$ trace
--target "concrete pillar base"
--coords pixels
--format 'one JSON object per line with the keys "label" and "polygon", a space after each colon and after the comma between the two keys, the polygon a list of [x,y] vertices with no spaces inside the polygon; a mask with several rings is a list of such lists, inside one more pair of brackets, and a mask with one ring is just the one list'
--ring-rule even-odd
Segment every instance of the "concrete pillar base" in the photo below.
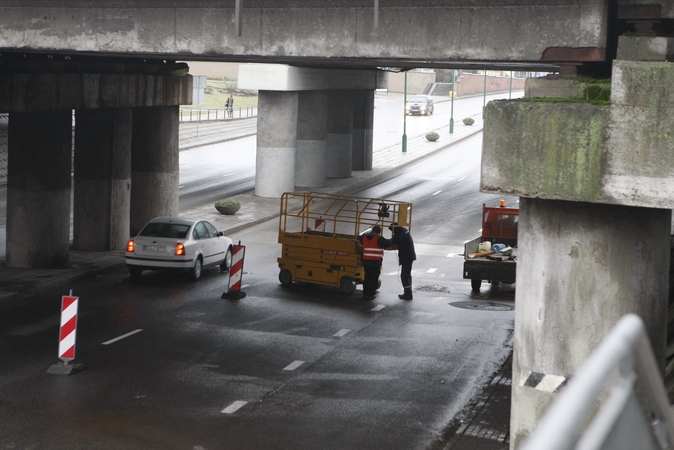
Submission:
{"label": "concrete pillar base", "polygon": [[525,198],[521,198],[520,207],[513,371],[511,430],[511,448],[516,448],[533,429],[547,407],[556,395],[552,392],[529,387],[525,384],[530,373],[570,378],[604,337],[623,315],[632,311],[642,317],[646,325],[654,352],[663,372],[666,353],[666,339],[671,210]]}
{"label": "concrete pillar base", "polygon": [[354,91],[353,127],[352,170],[372,170],[373,148],[373,132],[374,110],[374,91],[361,91]]}
{"label": "concrete pillar base", "polygon": [[134,108],[133,112],[132,149],[131,165],[132,169],[132,182],[130,216],[130,235],[136,235],[148,221],[158,216],[176,216],[179,212],[179,107]]}
{"label": "concrete pillar base", "polygon": [[327,178],[351,178],[352,162],[353,132],[353,96],[352,91],[331,91],[328,95],[327,158]]}
{"label": "concrete pillar base", "polygon": [[10,113],[8,136],[8,159],[6,261],[8,267],[32,269],[57,269],[67,267],[69,258],[72,134],[72,114],[70,110],[41,112]]}
{"label": "concrete pillar base", "polygon": [[283,193],[294,190],[295,164],[295,148],[268,148],[258,147],[256,157],[256,178],[255,195],[260,197],[275,198],[280,198]]}
{"label": "concrete pillar base", "polygon": [[76,249],[100,251],[124,250],[130,235],[131,161],[131,137],[132,113],[130,108],[119,109],[80,110],[76,112],[76,136],[74,198],[74,230],[73,245]]}
{"label": "concrete pillar base", "polygon": [[299,93],[296,152],[295,175],[295,186],[307,188],[326,186],[327,166],[326,158],[327,152],[327,120],[328,114],[327,93],[323,91],[307,91]]}
{"label": "concrete pillar base", "polygon": [[258,122],[255,195],[262,197],[279,198],[285,192],[294,190],[295,182],[295,170],[297,135],[298,101],[298,92],[259,91]]}

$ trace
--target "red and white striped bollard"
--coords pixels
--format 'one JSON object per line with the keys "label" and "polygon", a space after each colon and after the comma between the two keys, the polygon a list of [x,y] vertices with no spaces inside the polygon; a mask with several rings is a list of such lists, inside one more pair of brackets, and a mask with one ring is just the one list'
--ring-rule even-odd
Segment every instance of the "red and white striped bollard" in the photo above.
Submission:
{"label": "red and white striped bollard", "polygon": [[78,306],[79,298],[72,296],[72,289],[69,295],[62,296],[61,315],[59,338],[59,357],[63,362],[63,364],[54,364],[48,369],[48,373],[69,375],[82,369],[82,364],[77,364],[69,365],[69,361],[74,360],[75,356],[77,322]]}
{"label": "red and white striped bollard", "polygon": [[245,254],[245,246],[242,246],[240,240],[238,245],[233,245],[232,256],[232,264],[230,269],[230,273],[228,287],[228,291],[222,294],[221,298],[234,300],[242,298],[246,296],[245,292],[241,291],[244,258]]}

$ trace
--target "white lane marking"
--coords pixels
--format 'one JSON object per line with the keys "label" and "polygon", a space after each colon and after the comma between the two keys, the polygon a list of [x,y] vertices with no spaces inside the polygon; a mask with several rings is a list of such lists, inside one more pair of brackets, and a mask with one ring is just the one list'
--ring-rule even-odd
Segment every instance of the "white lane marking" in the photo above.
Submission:
{"label": "white lane marking", "polygon": [[249,284],[245,284],[241,286],[241,290],[242,289],[246,288],[250,286]]}
{"label": "white lane marking", "polygon": [[443,191],[440,190],[438,191],[437,191],[431,195],[433,196],[437,195]]}
{"label": "white lane marking", "polygon": [[372,308],[371,311],[380,311],[385,308],[385,305],[380,305],[382,304],[378,305]]}
{"label": "white lane marking", "polygon": [[445,257],[455,257],[459,255],[456,253],[450,253]]}
{"label": "white lane marking", "polygon": [[430,268],[430,269],[425,272],[427,273],[435,273],[437,270],[437,268]]}
{"label": "white lane marking", "polygon": [[306,362],[304,361],[297,360],[287,366],[282,370],[286,371],[292,371],[296,369]]}
{"label": "white lane marking", "polygon": [[351,331],[349,330],[351,329],[342,329],[333,335],[335,337],[342,337]]}
{"label": "white lane marking", "polygon": [[102,343],[102,345],[108,345],[118,341],[135,334],[140,332],[144,330],[141,329],[136,330],[128,333],[108,341]]}
{"label": "white lane marking", "polygon": [[386,275],[390,276],[396,275],[398,274],[397,270],[396,272],[391,272]]}
{"label": "white lane marking", "polygon": [[242,407],[248,403],[247,401],[235,401],[227,407],[221,411],[221,413],[230,414],[232,414]]}
{"label": "white lane marking", "polygon": [[465,177],[463,177],[458,180],[457,181],[459,182],[465,179]]}
{"label": "white lane marking", "polygon": [[231,172],[233,173],[229,173],[222,175],[226,177],[227,176],[231,176],[235,174],[235,172]]}

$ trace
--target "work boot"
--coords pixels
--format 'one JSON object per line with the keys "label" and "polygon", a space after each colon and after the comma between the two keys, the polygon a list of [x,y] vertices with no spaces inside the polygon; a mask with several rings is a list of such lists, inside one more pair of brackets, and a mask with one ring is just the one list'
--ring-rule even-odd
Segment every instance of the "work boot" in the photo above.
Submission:
{"label": "work boot", "polygon": [[401,299],[406,300],[412,300],[413,298],[412,289],[410,288],[404,288],[404,293],[399,295],[398,297]]}

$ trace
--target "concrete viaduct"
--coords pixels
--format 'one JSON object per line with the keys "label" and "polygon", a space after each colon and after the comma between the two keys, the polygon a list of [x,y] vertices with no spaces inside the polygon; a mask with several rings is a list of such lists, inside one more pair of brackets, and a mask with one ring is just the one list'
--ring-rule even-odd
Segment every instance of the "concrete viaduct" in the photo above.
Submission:
{"label": "concrete viaduct", "polygon": [[674,64],[674,0],[510,0],[187,0],[0,0],[0,112],[10,113],[7,210],[7,266],[30,268],[58,268],[68,264],[72,126],[72,114],[75,110],[74,155],[74,247],[91,250],[117,250],[151,216],[178,213],[178,105],[191,102],[191,78],[184,60],[233,61],[276,65],[246,69],[245,85],[260,90],[256,194],[271,197],[296,187],[321,187],[327,177],[350,177],[351,171],[371,169],[373,90],[385,82],[385,71],[421,67],[555,70],[572,78],[538,80],[527,85],[528,97],[584,97],[583,86],[592,83],[573,75],[611,77],[611,106],[561,103],[493,102],[487,105],[481,191],[522,196],[514,348],[511,447],[515,449],[533,428],[556,393],[527,386],[530,374],[550,374],[567,380],[617,320],[629,311],[645,319],[656,355],[665,370],[668,277],[674,166]]}

